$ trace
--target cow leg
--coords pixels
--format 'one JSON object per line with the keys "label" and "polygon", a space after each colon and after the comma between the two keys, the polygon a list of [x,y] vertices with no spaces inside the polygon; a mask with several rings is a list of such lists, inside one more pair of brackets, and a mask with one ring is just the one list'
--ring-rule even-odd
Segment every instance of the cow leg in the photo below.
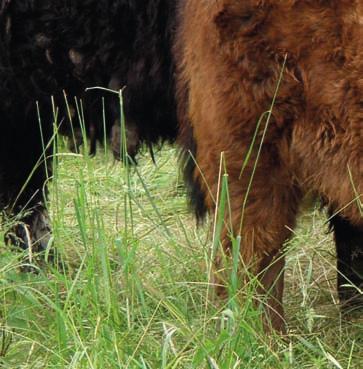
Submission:
{"label": "cow leg", "polygon": [[337,260],[337,286],[339,298],[343,308],[349,309],[354,308],[363,307],[363,296],[362,292],[363,286],[363,228],[353,225],[347,220],[338,215],[331,218],[330,223],[333,229],[336,246]]}
{"label": "cow leg", "polygon": [[[47,179],[51,176],[50,159],[44,159],[51,157],[51,149],[43,154],[43,146],[47,145],[51,136],[50,127],[44,127],[43,136],[40,135],[39,125],[36,119],[20,122],[10,122],[1,140],[0,157],[0,185],[1,207],[5,216],[14,224],[5,234],[5,243],[28,250],[30,255],[34,252],[40,252],[48,248],[51,235],[49,219],[45,204],[47,193],[46,185]],[[36,117],[36,111],[31,116]]]}
{"label": "cow leg", "polygon": [[259,265],[259,280],[260,284],[257,290],[259,298],[257,302],[258,304],[262,303],[265,311],[265,315],[263,318],[263,323],[265,331],[270,331],[272,328],[281,333],[285,333],[286,329],[286,323],[284,319],[283,299],[284,281],[284,276],[285,258],[282,253],[280,251],[270,254],[268,254],[261,258]]}
{"label": "cow leg", "polygon": [[[241,242],[240,250],[243,266],[248,269],[241,276],[242,281],[248,281],[254,276],[257,280],[258,285],[255,298],[256,305],[262,306],[264,313],[262,320],[266,331],[271,331],[271,327],[280,332],[285,332],[284,312],[282,303],[284,282],[284,268],[285,262],[283,254],[283,244],[290,236],[291,230],[294,226],[301,193],[293,185],[289,187],[281,184],[276,184],[271,174],[271,184],[264,174],[261,179],[257,178],[252,189],[249,194],[243,214],[243,222],[241,228],[241,201],[246,193],[241,181],[237,180],[229,185],[231,216],[227,215],[226,224],[230,218],[232,222],[232,234],[236,235],[236,230],[241,229]],[[226,227],[222,239],[222,244],[226,255],[231,255],[231,244],[230,239],[231,227]],[[221,270],[220,256],[217,260],[217,269]],[[221,292],[220,283],[218,291]]]}
{"label": "cow leg", "polygon": [[7,245],[14,246],[20,249],[27,250],[32,253],[34,252],[38,253],[47,250],[51,236],[51,231],[48,213],[42,202],[37,204],[28,210],[19,210],[22,212],[24,211],[26,215],[15,221],[15,224],[5,233],[5,242]]}
{"label": "cow leg", "polygon": [[[123,134],[119,120],[116,120],[112,127],[111,134],[111,146],[114,158],[121,161],[126,162],[126,161],[130,164],[137,164],[136,157],[139,151],[140,147],[140,139],[138,129],[136,125],[130,122],[128,122],[124,132],[126,143],[123,142]],[[125,154],[127,154],[127,158],[124,158]],[[124,154],[123,150],[127,151]],[[122,146],[125,145],[125,147]]]}
{"label": "cow leg", "polygon": [[[45,251],[49,246],[51,235],[51,231],[49,218],[47,210],[44,204],[44,185],[46,178],[42,178],[42,174],[38,173],[36,175],[43,184],[39,187],[32,186],[31,180],[27,187],[26,191],[17,199],[23,181],[17,178],[19,185],[12,185],[5,188],[5,192],[8,196],[4,197],[7,199],[4,214],[13,224],[5,234],[5,243],[23,250],[28,250],[30,254]],[[4,191],[4,187],[1,189]]]}

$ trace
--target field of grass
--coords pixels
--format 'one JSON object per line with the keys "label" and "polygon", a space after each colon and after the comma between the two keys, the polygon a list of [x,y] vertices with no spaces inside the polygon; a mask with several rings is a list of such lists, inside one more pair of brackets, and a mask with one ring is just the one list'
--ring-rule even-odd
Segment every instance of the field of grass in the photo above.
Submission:
{"label": "field of grass", "polygon": [[333,239],[327,232],[324,214],[310,208],[302,214],[294,237],[287,246],[287,261],[285,295],[286,314],[289,325],[289,334],[285,339],[263,335],[260,322],[260,311],[255,310],[252,303],[253,286],[240,287],[236,295],[229,301],[220,301],[213,297],[213,289],[210,285],[211,226],[196,227],[194,218],[188,211],[182,180],[178,175],[175,149],[167,147],[157,154],[155,166],[147,154],[139,160],[139,167],[126,171],[122,164],[114,162],[109,153],[100,152],[95,159],[61,150],[50,188],[50,212],[53,226],[54,246],[59,252],[59,266],[41,267],[38,274],[21,272],[22,254],[5,248],[1,232],[0,287],[0,368],[15,368],[160,369],[231,369],[334,368],[355,369],[363,368],[363,315],[345,317],[340,314],[335,289],[335,264]]}

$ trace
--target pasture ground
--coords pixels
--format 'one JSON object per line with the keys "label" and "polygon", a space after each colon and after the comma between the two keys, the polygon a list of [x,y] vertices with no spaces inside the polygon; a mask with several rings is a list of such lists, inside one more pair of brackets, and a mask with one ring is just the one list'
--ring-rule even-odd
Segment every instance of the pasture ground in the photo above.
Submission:
{"label": "pasture ground", "polygon": [[327,231],[325,214],[309,207],[301,216],[294,237],[287,245],[285,304],[290,333],[285,340],[275,337],[267,337],[262,333],[258,311],[254,310],[252,300],[253,284],[243,288],[228,302],[217,301],[213,296],[209,273],[212,234],[210,226],[197,228],[193,216],[188,212],[182,180],[178,174],[175,149],[166,146],[156,157],[155,166],[147,154],[139,160],[139,166],[128,171],[101,149],[95,158],[72,154],[61,148],[57,158],[58,162],[50,188],[50,210],[54,233],[54,245],[59,252],[59,261],[64,267],[41,267],[38,274],[21,272],[22,254],[8,249],[3,243],[3,228],[1,232],[0,287],[0,368],[16,368],[159,369],[233,369],[331,368],[356,369],[363,368],[363,313],[344,318],[339,311],[335,289],[335,261],[332,237]]}

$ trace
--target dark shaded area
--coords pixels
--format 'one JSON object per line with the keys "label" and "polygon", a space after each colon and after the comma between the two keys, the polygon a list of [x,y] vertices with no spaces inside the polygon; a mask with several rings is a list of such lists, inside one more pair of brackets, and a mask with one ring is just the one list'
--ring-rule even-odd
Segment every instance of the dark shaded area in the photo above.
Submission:
{"label": "dark shaded area", "polygon": [[337,262],[337,285],[339,298],[343,308],[350,310],[350,309],[363,308],[363,294],[359,291],[363,291],[363,229],[353,225],[347,220],[337,215],[330,220],[330,225],[333,230],[336,244]]}
{"label": "dark shaded area", "polygon": [[[17,228],[12,229],[6,237],[7,241],[25,248],[38,242],[33,236],[49,239],[49,228],[44,205],[47,196],[46,181],[51,175],[54,123],[60,133],[70,137],[70,148],[74,151],[79,150],[84,132],[89,140],[90,155],[96,153],[97,142],[102,143],[107,139],[112,141],[112,145],[122,147],[121,133],[113,128],[120,120],[119,95],[97,89],[86,92],[86,88],[95,86],[118,90],[124,87],[123,100],[126,121],[132,122],[131,128],[125,131],[133,133],[127,148],[134,159],[144,143],[160,145],[165,141],[174,142],[177,134],[177,125],[174,92],[174,68],[172,60],[171,49],[175,18],[174,13],[175,1],[159,0],[142,1],[81,0],[72,1],[44,0],[1,0],[0,5],[0,174],[0,204],[4,214],[9,217],[25,212]],[[40,242],[41,250],[45,242]],[[105,125],[103,119],[105,113]]]}

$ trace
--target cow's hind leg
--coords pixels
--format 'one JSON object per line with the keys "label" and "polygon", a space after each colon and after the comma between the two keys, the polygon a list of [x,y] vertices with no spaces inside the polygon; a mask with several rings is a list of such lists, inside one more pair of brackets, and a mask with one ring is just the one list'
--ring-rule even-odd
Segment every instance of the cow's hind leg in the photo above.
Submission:
{"label": "cow's hind leg", "polygon": [[49,217],[45,206],[45,199],[47,195],[46,183],[51,174],[50,161],[52,151],[48,148],[44,154],[43,150],[45,146],[51,147],[49,140],[51,136],[50,127],[43,127],[44,132],[41,136],[38,122],[36,118],[36,112],[33,112],[34,119],[24,120],[24,124],[12,121],[7,128],[6,136],[2,136],[0,154],[0,179],[1,207],[5,216],[11,224],[5,235],[5,242],[25,250],[29,250],[30,255],[48,249],[51,236]]}
{"label": "cow's hind leg", "polygon": [[262,257],[259,264],[259,276],[258,299],[257,303],[261,303],[263,304],[266,315],[263,320],[265,331],[269,331],[273,328],[280,332],[284,333],[286,329],[286,326],[284,318],[283,299],[285,256],[280,252],[275,252],[277,253],[268,254]]}
{"label": "cow's hind leg", "polygon": [[[284,317],[284,312],[282,300],[284,283],[284,269],[285,261],[283,253],[283,244],[290,236],[291,230],[294,226],[301,192],[293,186],[276,183],[271,174],[270,178],[264,175],[256,179],[248,197],[245,209],[241,211],[241,203],[246,193],[243,181],[237,180],[230,184],[231,208],[232,232],[236,235],[236,230],[241,229],[241,243],[240,250],[242,262],[244,264],[241,279],[245,281],[255,280],[257,284],[255,299],[256,305],[261,307],[264,311],[262,321],[266,331],[273,329],[282,333],[286,329]],[[231,230],[226,228],[222,241],[226,253],[231,255],[229,237]],[[241,228],[241,216],[243,216],[243,220]]]}
{"label": "cow's hind leg", "polygon": [[337,260],[337,286],[339,298],[342,305],[342,308],[350,310],[350,309],[363,308],[363,228],[353,225],[347,220],[338,215],[331,218],[330,223],[333,228],[336,246]]}
{"label": "cow's hind leg", "polygon": [[14,246],[20,249],[26,250],[32,253],[36,252],[37,253],[47,250],[50,245],[51,231],[50,223],[48,213],[42,202],[40,202],[27,210],[23,208],[19,208],[20,213],[14,217],[11,221],[13,224],[7,231],[5,235],[5,243],[10,246]]}

